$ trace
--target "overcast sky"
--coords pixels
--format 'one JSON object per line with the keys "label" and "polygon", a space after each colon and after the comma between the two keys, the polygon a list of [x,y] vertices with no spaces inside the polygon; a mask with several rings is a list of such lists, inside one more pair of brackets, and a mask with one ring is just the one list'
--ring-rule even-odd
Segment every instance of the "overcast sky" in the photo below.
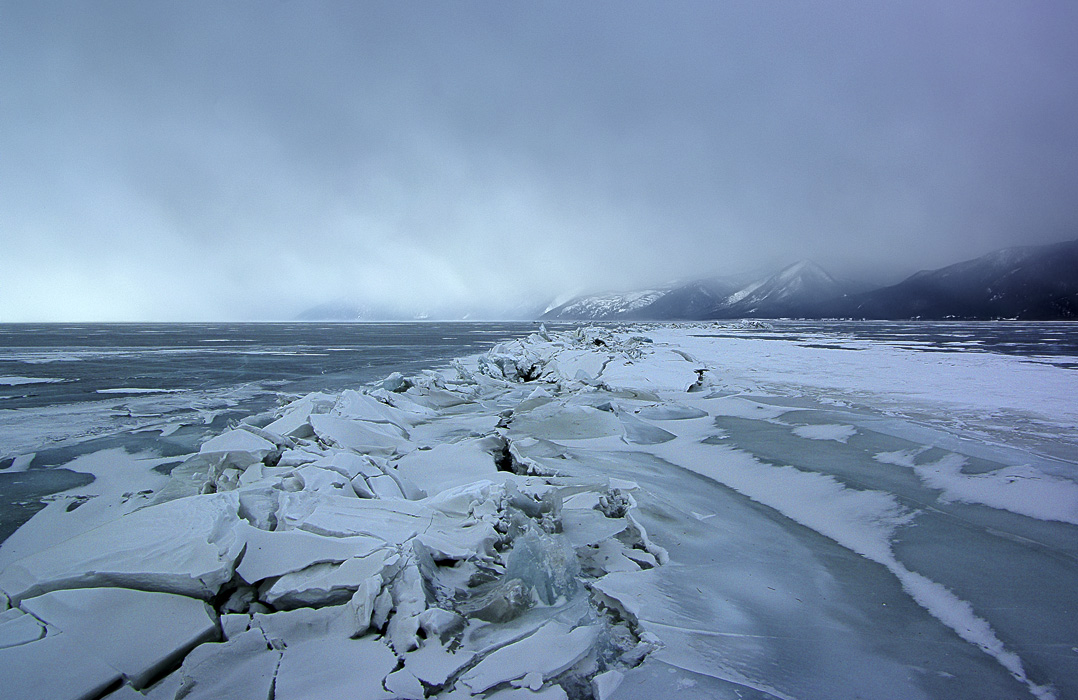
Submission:
{"label": "overcast sky", "polygon": [[0,320],[214,320],[291,318],[308,306],[339,299],[418,308],[442,304],[496,307],[588,289],[630,288],[680,278],[769,270],[807,257],[838,275],[878,276],[888,281],[1008,246],[1078,238],[1078,4],[1072,0],[876,2],[334,2],[0,2]]}

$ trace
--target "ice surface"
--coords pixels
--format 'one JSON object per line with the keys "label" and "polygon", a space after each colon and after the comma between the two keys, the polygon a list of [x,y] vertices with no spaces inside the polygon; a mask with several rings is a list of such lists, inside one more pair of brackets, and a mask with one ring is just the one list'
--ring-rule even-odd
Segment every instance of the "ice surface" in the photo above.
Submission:
{"label": "ice surface", "polygon": [[237,533],[246,543],[244,555],[235,572],[248,582],[254,584],[269,578],[280,576],[306,568],[316,563],[329,562],[341,563],[353,557],[368,555],[383,546],[382,540],[364,536],[340,537],[323,537],[301,530],[267,532],[241,523],[237,528]]}
{"label": "ice surface", "polygon": [[245,468],[251,465],[262,461],[269,455],[277,451],[277,445],[247,430],[241,429],[235,429],[214,437],[202,444],[199,453],[211,457],[217,457],[240,468]]}
{"label": "ice surface", "polygon": [[793,433],[803,438],[819,440],[832,440],[844,443],[857,432],[853,426],[842,425],[826,424],[824,425],[809,425],[797,426],[793,428]]}
{"label": "ice surface", "polygon": [[555,676],[569,668],[582,659],[590,650],[596,639],[597,631],[594,627],[584,626],[573,629],[561,623],[551,621],[523,640],[506,646],[490,654],[461,677],[461,682],[475,693],[480,693],[502,683],[522,678],[529,673],[539,674],[545,679]]}
{"label": "ice surface", "polygon": [[311,415],[310,421],[315,433],[326,443],[356,451],[383,454],[391,454],[408,450],[407,433],[393,425],[384,423],[359,422],[331,415]]}
{"label": "ice surface", "polygon": [[366,700],[392,700],[396,695],[384,689],[383,680],[396,666],[397,659],[391,648],[373,637],[356,640],[325,637],[304,640],[290,645],[284,650],[277,676],[274,695],[275,700],[340,700],[344,698],[362,698]]}
{"label": "ice surface", "polygon": [[6,700],[79,700],[96,697],[122,678],[120,672],[92,653],[87,653],[83,646],[58,633],[31,643],[0,649],[0,678],[4,679],[3,693]]}
{"label": "ice surface", "polygon": [[0,589],[14,602],[59,589],[108,585],[208,598],[232,577],[233,564],[240,554],[242,542],[233,529],[238,523],[236,499],[226,493],[186,498],[138,510],[11,563],[0,573]]}
{"label": "ice surface", "polygon": [[223,643],[204,644],[196,648],[185,658],[180,672],[181,682],[177,695],[188,700],[272,700],[274,682],[282,654],[271,645],[260,630],[252,629],[236,636]]}
{"label": "ice surface", "polygon": [[146,694],[152,698],[567,698],[591,694],[598,698],[1064,698],[1078,692],[1078,623],[1062,613],[1076,604],[1075,540],[1078,506],[1072,445],[1078,446],[1075,371],[988,354],[921,353],[880,343],[763,337],[768,329],[700,326],[538,332],[437,372],[393,376],[371,389],[309,395],[209,440],[166,477],[153,471],[154,459],[102,451],[72,462],[98,480],[49,504],[0,549],[0,627],[0,669],[7,697],[96,697],[119,681],[121,694],[168,674]]}
{"label": "ice surface", "polygon": [[201,642],[215,638],[218,634],[214,618],[203,601],[176,595],[112,588],[89,588],[53,592],[23,601],[20,608],[49,624],[62,644],[44,644],[36,641],[26,645],[21,658],[31,665],[22,671],[43,681],[54,669],[67,663],[68,654],[91,656],[117,671],[135,688],[142,688],[160,672]]}
{"label": "ice surface", "polygon": [[95,481],[63,494],[59,494],[31,519],[31,523],[17,531],[0,545],[0,571],[14,561],[120,517],[148,503],[154,491],[160,489],[169,479],[153,469],[166,460],[147,453],[131,454],[121,448],[102,450],[77,457],[65,466],[73,471],[92,474]]}
{"label": "ice surface", "polygon": [[953,453],[934,461],[916,459],[917,453],[906,451],[876,454],[877,461],[912,468],[928,487],[941,490],[943,499],[982,504],[1035,518],[1078,524],[1078,483],[1046,474],[1027,465],[1005,468],[986,473],[970,474],[963,473],[961,468],[969,462],[967,458]]}
{"label": "ice surface", "polygon": [[0,614],[0,649],[29,643],[40,639],[45,636],[45,627],[32,615],[26,614],[22,610],[16,608],[6,610]]}
{"label": "ice surface", "polygon": [[298,571],[284,575],[261,593],[260,599],[280,610],[298,607],[341,604],[350,599],[362,582],[374,575],[381,573],[386,562],[386,554],[382,550],[360,557],[352,557],[340,563],[318,563]]}

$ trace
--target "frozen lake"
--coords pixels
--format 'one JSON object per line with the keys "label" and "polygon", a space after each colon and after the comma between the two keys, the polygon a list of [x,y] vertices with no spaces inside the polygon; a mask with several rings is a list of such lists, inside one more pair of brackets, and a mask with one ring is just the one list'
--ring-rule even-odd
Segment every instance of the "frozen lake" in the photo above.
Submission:
{"label": "frozen lake", "polygon": [[[269,426],[290,425],[285,462],[310,471],[343,450],[375,454],[386,475],[414,484],[418,506],[394,506],[387,518],[420,517],[423,500],[474,480],[506,480],[549,500],[552,487],[568,495],[559,522],[508,544],[505,563],[495,551],[476,557],[501,576],[532,582],[539,602],[521,617],[471,622],[457,642],[491,658],[425,690],[433,697],[540,691],[546,697],[654,698],[1064,698],[1078,696],[1078,334],[1075,324],[855,323],[716,324],[618,326],[507,342],[488,356],[406,387],[332,396],[400,369],[406,374],[532,331],[534,324],[407,324],[361,328],[327,325],[315,342],[287,326],[147,328],[165,339],[109,341],[107,328],[80,328],[81,343],[45,342],[17,345],[8,326],[0,367],[8,409],[0,411],[1,477],[12,527],[37,509],[46,490],[57,514],[21,530],[0,549],[0,569],[66,532],[62,505],[86,521],[125,484],[151,495],[168,488],[198,492],[190,455],[206,437],[253,413],[273,414],[280,394],[328,391],[325,416],[300,402]],[[512,670],[533,641],[555,630],[607,650],[608,608],[630,625],[640,655],[583,652],[524,683]],[[257,526],[353,537],[347,508],[331,518],[284,500]],[[607,521],[573,505],[621,491],[632,492],[635,541]],[[11,600],[58,588],[35,563],[39,583],[0,574]],[[428,586],[428,607],[449,561],[472,562],[444,539],[436,574],[418,567]],[[416,651],[404,651],[391,623],[384,637],[406,669],[429,670]],[[266,488],[248,469],[242,482],[219,477],[214,490]],[[607,552],[597,534],[605,527],[629,550]],[[260,596],[296,596],[265,578]],[[561,537],[575,548],[579,563],[554,566],[565,554]],[[500,461],[534,470],[533,478],[506,474]],[[573,571],[582,585],[559,580],[557,571]],[[489,634],[504,639],[501,647],[482,647]],[[324,612],[341,601],[327,599],[312,606]],[[385,420],[407,427],[387,437]],[[371,475],[355,489],[377,491]],[[472,603],[453,603],[466,618]],[[158,697],[172,697],[165,679]]]}
{"label": "frozen lake", "polygon": [[[0,324],[0,542],[41,506],[40,497],[87,480],[61,468],[76,456],[108,447],[121,447],[133,452],[149,449],[166,456],[191,453],[209,435],[221,432],[229,423],[278,405],[279,397],[293,397],[315,390],[338,391],[380,378],[394,371],[408,372],[443,365],[456,356],[478,352],[503,339],[526,334],[536,327],[534,323],[354,323]],[[33,458],[31,473],[10,469],[11,460]]]}

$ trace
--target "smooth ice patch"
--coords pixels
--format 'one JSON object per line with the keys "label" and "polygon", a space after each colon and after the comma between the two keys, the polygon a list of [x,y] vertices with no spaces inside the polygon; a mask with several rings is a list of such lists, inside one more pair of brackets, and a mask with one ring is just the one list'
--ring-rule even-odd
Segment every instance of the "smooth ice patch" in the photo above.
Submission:
{"label": "smooth ice patch", "polygon": [[896,529],[911,522],[914,514],[905,510],[890,493],[847,488],[829,476],[785,466],[770,466],[739,450],[701,443],[697,434],[694,439],[661,445],[657,450],[663,458],[714,479],[755,501],[775,509],[787,517],[833,540],[840,545],[885,567],[897,578],[909,595],[931,615],[994,658],[1037,697],[1043,700],[1056,698],[1052,690],[1035,684],[1027,677],[1020,658],[1005,647],[987,621],[976,615],[971,605],[960,599],[945,587],[909,570],[895,558],[891,545],[891,537]]}

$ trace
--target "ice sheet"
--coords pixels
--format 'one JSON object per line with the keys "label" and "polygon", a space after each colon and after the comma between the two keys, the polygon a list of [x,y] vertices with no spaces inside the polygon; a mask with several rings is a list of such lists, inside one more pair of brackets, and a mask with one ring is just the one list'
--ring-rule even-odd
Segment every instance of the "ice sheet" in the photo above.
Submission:
{"label": "ice sheet", "polygon": [[[1078,626],[1060,612],[1077,603],[1075,460],[1066,460],[1068,444],[1078,445],[1073,370],[988,354],[927,353],[886,343],[752,336],[706,325],[540,331],[439,371],[395,376],[366,389],[302,397],[275,413],[210,439],[167,478],[151,470],[154,458],[100,452],[72,465],[99,475],[91,486],[58,499],[0,549],[0,625],[0,666],[18,677],[13,698],[44,689],[58,697],[93,695],[126,676],[123,693],[167,672],[154,697],[547,697],[694,697],[855,698],[1064,698],[1078,690]],[[63,656],[75,660],[32,687],[18,668]],[[107,643],[87,643],[117,628],[137,631]],[[60,614],[46,603],[67,600],[77,612]],[[203,643],[220,625],[227,640]],[[172,620],[173,605],[189,611]]]}

